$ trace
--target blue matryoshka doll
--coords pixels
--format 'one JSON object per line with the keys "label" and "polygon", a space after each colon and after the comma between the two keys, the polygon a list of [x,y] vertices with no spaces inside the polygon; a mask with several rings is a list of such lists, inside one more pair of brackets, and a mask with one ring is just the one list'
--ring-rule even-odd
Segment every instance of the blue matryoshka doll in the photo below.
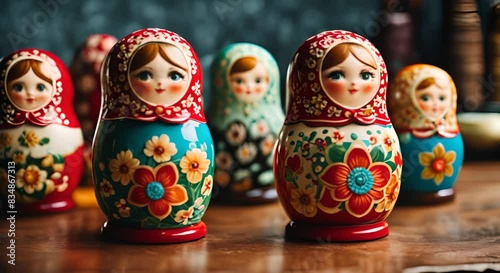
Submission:
{"label": "blue matryoshka doll", "polygon": [[134,32],[121,39],[109,52],[103,64],[101,78],[103,94],[103,103],[96,133],[94,138],[92,163],[95,192],[99,204],[108,219],[102,230],[104,235],[113,239],[131,242],[154,243],[166,243],[192,241],[206,235],[206,227],[201,219],[209,203],[211,195],[214,167],[214,147],[202,107],[202,73],[199,61],[194,50],[186,40],[171,31],[160,29],[143,29]]}
{"label": "blue matryoshka doll", "polygon": [[403,158],[403,166],[401,196],[398,202],[402,204],[432,204],[453,201],[455,194],[454,186],[463,162],[464,152],[463,143],[456,116],[457,96],[456,88],[452,79],[445,71],[438,67],[426,64],[414,64],[401,69],[395,76],[390,85],[388,96],[388,110],[400,140]]}

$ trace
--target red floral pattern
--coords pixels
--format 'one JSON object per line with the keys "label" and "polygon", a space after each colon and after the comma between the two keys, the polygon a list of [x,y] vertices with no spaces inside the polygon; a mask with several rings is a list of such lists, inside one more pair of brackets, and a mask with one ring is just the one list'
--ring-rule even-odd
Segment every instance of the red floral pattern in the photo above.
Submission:
{"label": "red floral pattern", "polygon": [[[384,190],[387,186],[390,180],[392,171],[386,163],[380,162],[372,162],[370,155],[366,149],[356,147],[349,150],[346,154],[345,163],[335,163],[327,167],[319,178],[325,187],[330,190],[332,199],[339,201],[345,201],[346,210],[351,214],[357,217],[363,217],[369,213],[375,203],[385,199]],[[348,184],[351,174],[355,169],[369,173],[373,179],[371,187],[364,190],[363,194],[356,193],[352,185]]]}
{"label": "red floral pattern", "polygon": [[[188,199],[187,192],[185,188],[177,184],[179,176],[177,168],[171,161],[167,163],[158,165],[154,169],[148,166],[141,166],[136,169],[133,176],[133,186],[130,188],[127,200],[130,204],[140,207],[148,206],[148,210],[152,215],[161,220],[169,216],[172,210],[172,206],[176,206],[184,204]],[[159,199],[155,200],[148,196],[146,189],[149,184],[155,182],[160,183],[165,193]]]}

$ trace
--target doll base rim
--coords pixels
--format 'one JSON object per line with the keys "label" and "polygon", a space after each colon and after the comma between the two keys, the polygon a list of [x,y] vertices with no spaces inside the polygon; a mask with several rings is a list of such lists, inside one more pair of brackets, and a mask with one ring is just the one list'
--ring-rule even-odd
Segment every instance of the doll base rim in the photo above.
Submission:
{"label": "doll base rim", "polygon": [[157,244],[169,244],[193,241],[203,238],[206,234],[207,230],[205,223],[202,220],[201,222],[184,227],[176,228],[161,228],[151,229],[141,228],[125,227],[112,222],[106,221],[101,228],[101,235],[106,239],[130,243]]}
{"label": "doll base rim", "polygon": [[370,224],[346,226],[339,226],[317,225],[312,224],[295,222],[291,221],[285,228],[285,238],[289,240],[315,241],[319,243],[342,242],[348,242],[369,241],[379,239],[385,237],[389,234],[389,225],[385,220],[380,222]]}
{"label": "doll base rim", "polygon": [[409,206],[416,205],[434,205],[448,203],[452,202],[455,198],[456,192],[453,187],[448,189],[442,189],[435,192],[425,192],[405,191],[401,191],[397,200],[397,205],[405,205]]}

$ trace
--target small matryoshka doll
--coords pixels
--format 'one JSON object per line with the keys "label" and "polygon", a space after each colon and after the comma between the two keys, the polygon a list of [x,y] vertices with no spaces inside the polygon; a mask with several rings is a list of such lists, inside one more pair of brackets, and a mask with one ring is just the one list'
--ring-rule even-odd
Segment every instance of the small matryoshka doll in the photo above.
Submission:
{"label": "small matryoshka doll", "polygon": [[74,109],[81,125],[84,138],[84,157],[86,170],[82,184],[86,186],[92,186],[91,161],[92,142],[99,115],[101,104],[101,98],[100,69],[103,61],[108,51],[113,47],[117,40],[114,36],[103,34],[91,34],[86,39],[82,45],[76,51],[70,67],[70,72],[74,83],[75,91]]}
{"label": "small matryoshka doll", "polygon": [[388,109],[400,141],[404,163],[402,175],[401,195],[399,203],[404,204],[432,204],[453,201],[455,193],[453,187],[463,163],[464,151],[462,139],[456,116],[457,95],[456,88],[452,79],[445,71],[435,66],[424,64],[416,64],[405,67],[398,72],[391,83],[388,95]]}
{"label": "small matryoshka doll", "polygon": [[200,63],[194,50],[186,40],[177,34],[167,30],[149,28],[136,31],[121,39],[109,52],[103,64],[101,77],[103,94],[103,103],[93,145],[92,166],[95,192],[98,203],[108,219],[102,230],[104,236],[117,240],[146,243],[167,243],[191,241],[204,237],[207,228],[201,219],[209,203],[213,184],[214,162],[214,148],[212,138],[206,122],[202,106],[202,73]]}
{"label": "small matryoshka doll", "polygon": [[377,239],[386,236],[389,230],[385,219],[393,208],[399,192],[402,160],[398,139],[386,110],[387,73],[385,64],[379,52],[367,39],[348,31],[334,30],[320,33],[306,40],[293,57],[288,69],[287,82],[287,103],[286,118],[275,150],[274,167],[278,196],[286,212],[292,221],[286,228],[286,238],[320,241],[357,241]]}
{"label": "small matryoshka doll", "polygon": [[75,188],[80,182],[83,170],[83,138],[80,126],[72,107],[73,99],[73,86],[68,70],[61,60],[52,53],[39,49],[23,49],[14,52],[3,58],[0,63],[0,142],[0,181],[4,200],[10,199],[15,185],[15,209],[8,204],[8,210],[16,210],[21,213],[33,213],[56,212],[71,209],[74,205],[72,194]]}
{"label": "small matryoshka doll", "polygon": [[215,188],[213,198],[222,203],[251,204],[265,203],[277,200],[272,167],[272,154],[276,138],[284,120],[284,115],[281,107],[280,96],[279,70],[276,61],[268,51],[258,45],[247,43],[236,43],[223,48],[212,63],[212,81],[211,106],[208,119],[210,128],[214,138],[216,153]]}

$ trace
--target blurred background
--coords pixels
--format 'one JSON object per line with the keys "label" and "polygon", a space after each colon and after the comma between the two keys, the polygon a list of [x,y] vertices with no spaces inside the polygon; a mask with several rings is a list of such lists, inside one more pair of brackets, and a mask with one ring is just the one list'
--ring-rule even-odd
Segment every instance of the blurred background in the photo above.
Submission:
{"label": "blurred background", "polygon": [[278,62],[282,78],[282,94],[284,99],[284,77],[290,59],[305,39],[322,31],[334,29],[350,30],[368,38],[378,47],[387,63],[390,76],[408,63],[427,63],[436,65],[448,71],[454,79],[459,93],[459,112],[499,112],[500,95],[495,92],[496,83],[500,81],[500,49],[500,38],[495,36],[500,29],[495,26],[496,11],[494,7],[498,1],[488,0],[399,0],[384,0],[380,1],[362,0],[311,1],[293,0],[194,0],[180,1],[158,0],[147,1],[115,0],[102,1],[94,0],[81,1],[73,0],[41,0],[19,1],[8,0],[3,2],[0,14],[0,55],[4,56],[14,50],[29,47],[46,49],[56,54],[69,66],[77,48],[82,44],[88,35],[95,33],[105,33],[120,38],[135,30],[147,27],[157,27],[172,30],[187,39],[197,52],[204,69],[204,97],[207,98],[210,91],[208,72],[213,55],[221,48],[231,43],[244,41],[261,45],[272,53]]}

